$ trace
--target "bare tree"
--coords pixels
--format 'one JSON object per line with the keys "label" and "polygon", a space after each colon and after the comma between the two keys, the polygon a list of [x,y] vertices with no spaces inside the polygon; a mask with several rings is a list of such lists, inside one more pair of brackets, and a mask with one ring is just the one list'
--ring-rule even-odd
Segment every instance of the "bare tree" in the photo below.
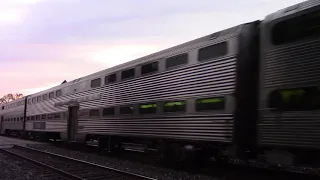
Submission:
{"label": "bare tree", "polygon": [[9,102],[20,98],[23,97],[23,94],[19,93],[15,93],[15,94],[10,93],[6,95],[5,95],[1,98],[0,99],[0,104],[4,104]]}

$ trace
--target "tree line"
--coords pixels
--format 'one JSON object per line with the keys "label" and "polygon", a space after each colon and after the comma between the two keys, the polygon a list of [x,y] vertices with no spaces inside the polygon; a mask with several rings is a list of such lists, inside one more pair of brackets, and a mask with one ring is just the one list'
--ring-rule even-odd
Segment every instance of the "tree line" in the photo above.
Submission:
{"label": "tree line", "polygon": [[9,102],[20,98],[23,97],[23,94],[19,93],[10,93],[5,95],[1,98],[0,99],[0,104],[4,104]]}

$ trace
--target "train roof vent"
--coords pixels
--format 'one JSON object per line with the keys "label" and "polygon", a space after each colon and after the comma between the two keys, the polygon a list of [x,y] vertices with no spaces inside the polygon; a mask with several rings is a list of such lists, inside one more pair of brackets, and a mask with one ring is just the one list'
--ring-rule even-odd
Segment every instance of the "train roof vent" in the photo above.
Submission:
{"label": "train roof vent", "polygon": [[221,30],[220,37],[231,36],[235,35],[235,34],[239,33],[239,31],[242,26],[235,26],[237,27],[233,27],[222,31]]}
{"label": "train roof vent", "polygon": [[67,81],[65,79],[61,84],[67,83]]}
{"label": "train roof vent", "polygon": [[220,35],[221,31],[219,32],[214,33],[209,36],[210,37],[210,41],[211,40],[218,38]]}

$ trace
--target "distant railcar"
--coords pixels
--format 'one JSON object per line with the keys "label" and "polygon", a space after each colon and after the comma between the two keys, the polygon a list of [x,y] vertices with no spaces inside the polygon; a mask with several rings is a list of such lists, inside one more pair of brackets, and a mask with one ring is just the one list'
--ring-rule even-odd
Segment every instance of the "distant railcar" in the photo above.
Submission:
{"label": "distant railcar", "polygon": [[24,129],[24,119],[25,113],[24,115],[25,109],[25,102],[27,97],[24,97],[7,103],[6,104],[1,106],[0,114],[1,118],[0,130],[1,134],[5,134],[10,135],[10,134],[19,135],[17,136],[23,135]]}

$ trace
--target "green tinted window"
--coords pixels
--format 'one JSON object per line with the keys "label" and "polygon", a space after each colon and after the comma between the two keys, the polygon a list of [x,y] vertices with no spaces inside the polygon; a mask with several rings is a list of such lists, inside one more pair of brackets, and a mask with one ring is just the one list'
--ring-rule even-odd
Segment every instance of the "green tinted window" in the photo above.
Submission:
{"label": "green tinted window", "polygon": [[281,89],[275,90],[270,93],[269,100],[269,107],[273,109],[273,110],[284,111],[303,111],[314,110],[319,109],[320,103],[319,104],[320,98],[319,87],[301,87],[299,88],[285,89]]}
{"label": "green tinted window", "polygon": [[166,102],[164,105],[164,112],[184,112],[185,110],[185,102],[183,101],[174,101],[170,102]]}
{"label": "green tinted window", "polygon": [[140,115],[141,114],[152,114],[156,113],[156,109],[157,109],[156,103],[152,103],[148,104],[141,104],[139,108]]}
{"label": "green tinted window", "polygon": [[209,98],[197,99],[196,102],[196,110],[199,111],[216,110],[223,110],[225,105],[224,98],[222,97],[215,97],[213,98]]}

